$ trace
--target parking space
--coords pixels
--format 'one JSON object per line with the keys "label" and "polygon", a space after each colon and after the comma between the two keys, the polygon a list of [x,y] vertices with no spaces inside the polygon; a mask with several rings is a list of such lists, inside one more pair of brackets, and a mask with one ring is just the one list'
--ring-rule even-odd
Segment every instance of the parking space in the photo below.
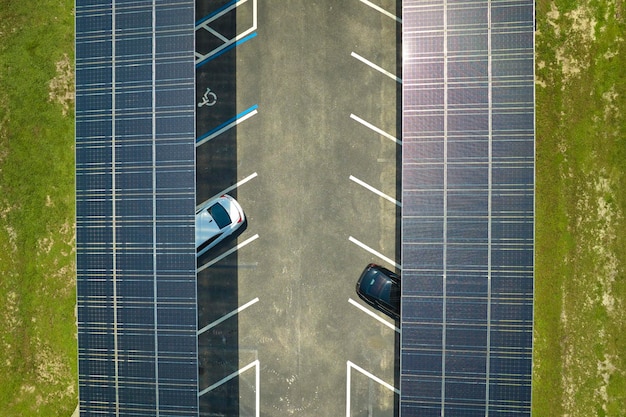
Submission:
{"label": "parking space", "polygon": [[351,0],[317,2],[268,0],[259,4],[252,0],[223,2],[210,11],[204,3],[197,7],[199,29],[197,59],[197,204],[226,191],[240,202],[248,218],[244,232],[198,258],[198,287],[200,383],[201,415],[367,415],[394,416],[399,409],[397,396],[399,333],[398,323],[361,302],[355,292],[356,279],[370,261],[398,270],[400,265],[400,156],[399,109],[401,80],[397,79],[400,2]]}

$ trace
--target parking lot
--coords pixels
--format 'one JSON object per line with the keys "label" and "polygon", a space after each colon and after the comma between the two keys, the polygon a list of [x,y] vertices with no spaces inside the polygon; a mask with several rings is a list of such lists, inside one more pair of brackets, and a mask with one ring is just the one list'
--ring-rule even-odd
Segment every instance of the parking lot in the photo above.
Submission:
{"label": "parking lot", "polygon": [[398,414],[399,324],[360,301],[354,287],[363,268],[372,261],[399,272],[400,258],[401,97],[399,1],[378,0],[314,1],[249,0],[208,6],[197,1],[197,205],[225,191],[239,201],[247,216],[246,229],[235,239],[228,240],[198,259],[198,331],[201,415],[327,416],[350,415],[394,416]]}

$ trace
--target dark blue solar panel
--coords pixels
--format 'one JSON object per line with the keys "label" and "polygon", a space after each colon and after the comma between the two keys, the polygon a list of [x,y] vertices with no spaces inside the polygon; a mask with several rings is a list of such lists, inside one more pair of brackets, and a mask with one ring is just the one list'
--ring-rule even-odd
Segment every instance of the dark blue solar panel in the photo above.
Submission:
{"label": "dark blue solar panel", "polygon": [[108,3],[79,0],[76,4],[76,111],[77,275],[80,410],[85,415],[96,414],[146,416],[189,416],[198,414],[196,281],[195,276],[194,214],[195,204],[195,163],[194,2],[189,0],[153,1],[117,1]]}
{"label": "dark blue solar panel", "polygon": [[534,216],[534,59],[533,52],[534,4],[530,0],[455,2],[405,0],[403,4],[403,81],[402,256],[401,415],[440,416],[530,415],[530,393],[532,345]]}

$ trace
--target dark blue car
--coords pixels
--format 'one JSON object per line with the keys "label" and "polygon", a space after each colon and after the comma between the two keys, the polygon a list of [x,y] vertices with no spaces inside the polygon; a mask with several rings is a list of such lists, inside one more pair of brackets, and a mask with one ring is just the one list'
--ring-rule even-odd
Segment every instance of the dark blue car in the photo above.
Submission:
{"label": "dark blue car", "polygon": [[381,266],[374,264],[369,264],[364,270],[356,284],[356,291],[360,298],[368,304],[395,319],[399,321],[400,313],[400,301],[401,297],[400,286],[400,276],[393,272]]}

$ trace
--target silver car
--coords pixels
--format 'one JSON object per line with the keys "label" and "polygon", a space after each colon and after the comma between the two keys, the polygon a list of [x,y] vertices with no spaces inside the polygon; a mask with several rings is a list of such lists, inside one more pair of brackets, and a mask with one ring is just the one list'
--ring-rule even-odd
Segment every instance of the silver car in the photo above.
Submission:
{"label": "silver car", "polygon": [[245,223],[245,217],[242,208],[236,200],[228,195],[222,195],[203,204],[196,212],[196,225],[195,234],[197,257],[203,254],[227,237],[231,235]]}

